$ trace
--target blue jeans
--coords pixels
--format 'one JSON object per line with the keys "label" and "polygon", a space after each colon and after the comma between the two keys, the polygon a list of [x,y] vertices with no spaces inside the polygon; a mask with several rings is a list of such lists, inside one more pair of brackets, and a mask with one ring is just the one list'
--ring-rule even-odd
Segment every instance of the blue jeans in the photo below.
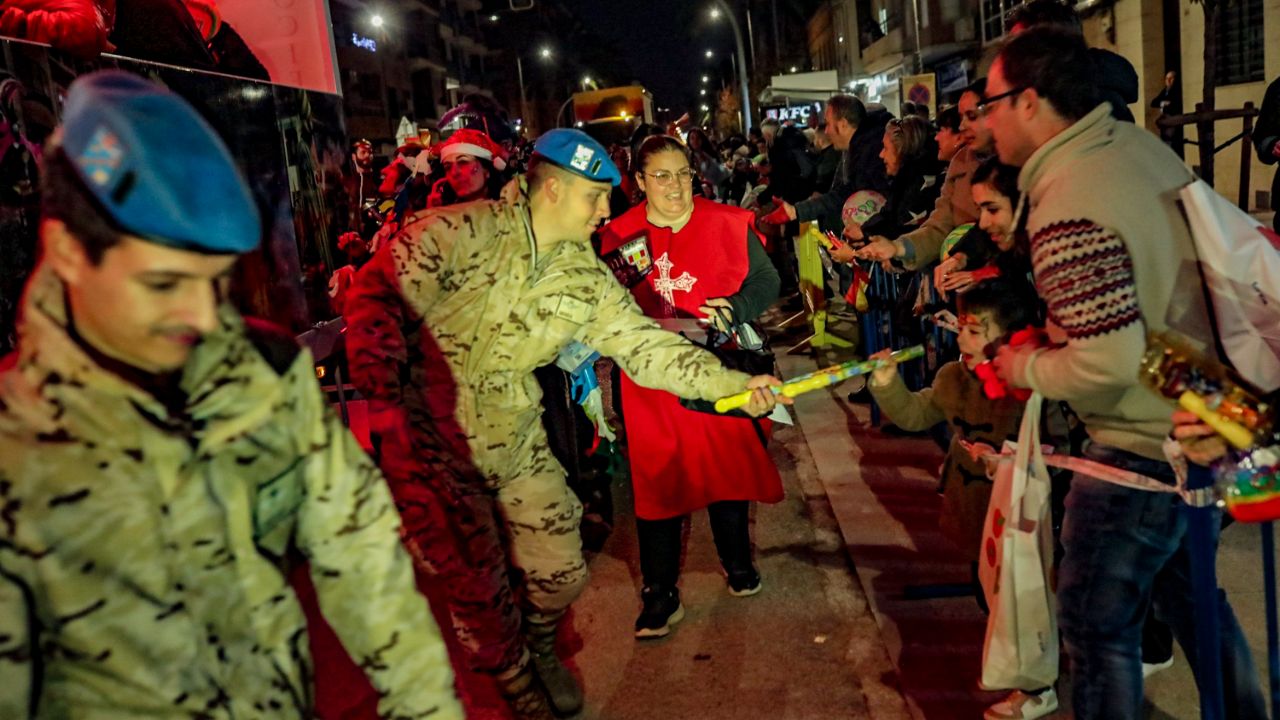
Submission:
{"label": "blue jeans", "polygon": [[[1066,501],[1066,513],[1061,537],[1065,552],[1059,571],[1057,592],[1061,633],[1071,665],[1075,718],[1117,720],[1143,717],[1143,683],[1141,661],[1142,629],[1149,599],[1158,618],[1169,624],[1194,670],[1197,664],[1185,512],[1177,495],[1133,490],[1076,474]],[[1252,659],[1239,625],[1221,589],[1219,606],[1226,717],[1261,720],[1268,717]],[[1085,447],[1084,456],[1111,466],[1126,469],[1172,484],[1175,480],[1169,464],[1091,443]]]}

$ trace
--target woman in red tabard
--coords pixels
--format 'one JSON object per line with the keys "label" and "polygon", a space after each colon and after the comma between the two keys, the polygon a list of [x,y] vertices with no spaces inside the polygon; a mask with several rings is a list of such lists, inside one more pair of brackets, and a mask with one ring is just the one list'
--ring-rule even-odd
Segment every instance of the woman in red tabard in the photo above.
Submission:
{"label": "woman in red tabard", "polygon": [[[690,512],[707,507],[717,549],[728,578],[729,593],[736,596],[753,595],[761,589],[761,578],[753,564],[749,529],[750,501],[778,502],[783,495],[779,474],[763,442],[769,428],[758,431],[750,419],[718,416],[686,410],[672,394],[638,387],[623,376],[622,397],[634,491],[643,580],[643,609],[636,623],[636,637],[663,637],[683,615],[678,589],[683,523]],[[737,322],[755,319],[777,299],[779,277],[753,227],[751,212],[691,196],[694,177],[687,148],[676,138],[658,135],[644,141],[634,159],[635,178],[646,199],[602,229],[602,254],[644,237],[654,269],[631,291],[646,314],[655,318],[714,318],[728,310]]]}

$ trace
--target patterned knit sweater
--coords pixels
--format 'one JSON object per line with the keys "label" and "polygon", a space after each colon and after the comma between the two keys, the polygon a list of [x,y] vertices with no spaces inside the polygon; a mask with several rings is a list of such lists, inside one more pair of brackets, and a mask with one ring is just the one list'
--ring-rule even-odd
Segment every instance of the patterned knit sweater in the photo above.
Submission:
{"label": "patterned knit sweater", "polygon": [[1024,381],[1047,398],[1067,401],[1080,416],[1093,441],[1155,459],[1162,458],[1161,443],[1171,428],[1171,409],[1137,381],[1148,331],[1174,329],[1202,345],[1211,337],[1190,236],[1176,201],[1178,189],[1192,180],[1190,170],[1153,134],[1131,124],[1114,121],[1105,103],[1039,148],[1024,166],[1018,178],[1027,219],[1036,289],[1047,304],[1052,337],[1063,345],[1037,353],[1022,369]]}

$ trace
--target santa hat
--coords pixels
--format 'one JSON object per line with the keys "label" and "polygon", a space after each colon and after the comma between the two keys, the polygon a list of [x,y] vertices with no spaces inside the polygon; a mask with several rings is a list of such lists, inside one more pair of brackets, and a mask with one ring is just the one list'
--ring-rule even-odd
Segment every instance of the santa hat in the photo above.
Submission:
{"label": "santa hat", "polygon": [[506,166],[506,152],[484,133],[474,129],[464,128],[456,131],[444,142],[432,147],[432,151],[440,157],[442,161],[446,161],[450,158],[465,154],[490,161],[497,170],[504,170]]}

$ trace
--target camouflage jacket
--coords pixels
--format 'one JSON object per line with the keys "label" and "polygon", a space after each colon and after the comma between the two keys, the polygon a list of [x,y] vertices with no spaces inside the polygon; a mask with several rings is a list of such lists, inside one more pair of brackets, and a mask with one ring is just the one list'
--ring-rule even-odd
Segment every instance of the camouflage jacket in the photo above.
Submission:
{"label": "camouflage jacket", "polygon": [[424,413],[437,424],[455,425],[470,449],[460,447],[488,477],[502,476],[520,443],[538,436],[541,391],[531,371],[550,362],[568,342],[575,339],[614,359],[635,382],[690,398],[712,400],[744,390],[748,375],[724,369],[717,358],[647,318],[588,244],[561,243],[544,252],[536,248],[522,178],[508,187],[504,200],[438,208],[411,218],[401,233],[361,270],[346,305],[348,355],[353,382],[365,396],[405,406],[411,414]]}
{"label": "camouflage jacket", "polygon": [[304,615],[285,577],[286,557],[299,551],[308,561],[322,610],[353,658],[380,691],[383,716],[399,718],[462,718],[445,647],[423,597],[416,591],[409,557],[399,543],[398,517],[382,478],[325,403],[305,350],[272,363],[246,335],[241,317],[224,307],[221,326],[198,346],[184,371],[185,411],[173,415],[155,398],[95,364],[66,331],[63,286],[47,268],[38,269],[25,296],[19,350],[0,370],[0,699],[0,718],[275,718],[311,716],[310,661]]}

